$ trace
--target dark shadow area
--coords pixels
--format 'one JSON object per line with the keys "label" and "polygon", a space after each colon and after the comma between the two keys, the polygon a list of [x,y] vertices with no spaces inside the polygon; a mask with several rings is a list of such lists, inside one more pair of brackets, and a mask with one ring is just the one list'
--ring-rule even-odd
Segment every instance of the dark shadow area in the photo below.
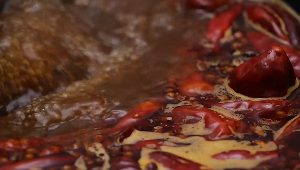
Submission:
{"label": "dark shadow area", "polygon": [[283,0],[287,3],[294,9],[299,13],[300,13],[300,4],[299,6],[300,2],[300,1],[296,0]]}
{"label": "dark shadow area", "polygon": [[0,12],[3,10],[5,3],[7,0],[0,0]]}

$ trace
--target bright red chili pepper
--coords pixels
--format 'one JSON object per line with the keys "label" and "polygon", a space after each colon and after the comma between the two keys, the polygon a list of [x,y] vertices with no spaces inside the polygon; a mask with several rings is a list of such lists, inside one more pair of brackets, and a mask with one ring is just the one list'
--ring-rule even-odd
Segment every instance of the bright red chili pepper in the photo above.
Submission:
{"label": "bright red chili pepper", "polygon": [[205,81],[203,77],[200,73],[196,72],[191,75],[191,76],[186,79],[182,80],[179,86],[179,90],[182,95],[189,96],[196,96],[204,92],[210,92],[214,90],[214,86],[211,84]]}
{"label": "bright red chili pepper", "polygon": [[240,3],[240,5],[237,5],[222,13],[216,17],[208,24],[207,31],[207,36],[214,44],[218,44],[221,39],[224,38],[225,34],[225,33],[231,26],[235,20],[239,15],[242,11],[243,7]]}

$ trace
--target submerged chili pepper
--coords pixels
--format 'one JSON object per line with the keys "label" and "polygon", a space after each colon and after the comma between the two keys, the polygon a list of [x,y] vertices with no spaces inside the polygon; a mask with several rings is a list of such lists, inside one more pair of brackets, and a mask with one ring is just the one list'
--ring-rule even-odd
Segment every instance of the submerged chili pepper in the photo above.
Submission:
{"label": "submerged chili pepper", "polygon": [[123,117],[114,127],[112,131],[112,133],[118,132],[120,131],[124,131],[131,127],[137,123],[147,118],[153,114],[154,112],[158,110],[162,107],[163,103],[162,101],[147,101],[137,106],[129,111],[128,114]]}
{"label": "submerged chili pepper", "polygon": [[196,72],[191,75],[191,76],[186,79],[185,79],[180,83],[179,90],[182,95],[191,96],[196,96],[202,93],[210,92],[214,90],[214,86],[213,85],[209,83],[204,80],[202,75],[200,73]]}
{"label": "submerged chili pepper", "polygon": [[184,170],[188,169],[191,170],[196,170],[200,169],[201,165],[197,163],[191,161],[180,157],[176,155],[169,153],[160,151],[150,152],[149,157],[151,159],[153,159],[158,162],[162,164],[163,164],[163,166],[169,169]]}
{"label": "submerged chili pepper", "polygon": [[226,117],[212,110],[204,108],[199,108],[188,106],[182,106],[184,107],[175,108],[172,113],[173,120],[177,123],[181,123],[185,122],[187,118],[191,119],[191,117],[195,117],[197,119],[205,122],[205,128],[208,128],[212,130],[212,133],[208,135],[208,138],[214,140],[212,139],[217,139],[222,137],[223,136],[232,136],[234,132],[235,133],[239,133],[245,131],[246,126],[242,121],[229,118]]}
{"label": "submerged chili pepper", "polygon": [[147,140],[145,141],[140,141],[135,144],[133,148],[137,150],[140,150],[145,147],[148,147],[152,149],[159,149],[160,146],[163,145],[164,140]]}

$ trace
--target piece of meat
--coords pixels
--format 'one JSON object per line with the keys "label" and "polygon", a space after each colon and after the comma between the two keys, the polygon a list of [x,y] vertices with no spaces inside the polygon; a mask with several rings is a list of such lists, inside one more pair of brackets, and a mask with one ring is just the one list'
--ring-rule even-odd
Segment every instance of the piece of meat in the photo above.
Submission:
{"label": "piece of meat", "polygon": [[[175,53],[177,47],[195,38],[184,36],[185,32],[194,31],[199,37],[204,37],[201,24],[192,20],[176,18],[177,11],[167,3],[159,1],[148,1],[137,8],[133,8],[130,3],[121,1],[117,4],[107,1],[90,1],[86,4],[75,1],[69,2],[57,0],[50,1],[44,0],[29,0],[25,1],[11,0],[7,5],[4,16],[5,22],[12,24],[7,26],[5,36],[9,35],[22,43],[29,41],[25,49],[13,50],[11,44],[6,48],[17,58],[36,61],[41,59],[40,63],[49,63],[46,68],[43,64],[29,65],[31,67],[35,66],[39,73],[52,75],[52,79],[46,80],[44,75],[39,76],[44,80],[33,85],[24,87],[25,97],[31,96],[26,93],[30,88],[30,95],[32,91],[37,93],[32,103],[26,105],[30,100],[23,102],[22,93],[14,94],[14,98],[19,98],[19,100],[3,99],[4,105],[8,104],[9,111],[8,120],[13,124],[34,127],[51,126],[58,123],[65,122],[81,117],[92,120],[100,119],[110,113],[111,109],[120,110],[125,110],[145,100],[161,97],[161,88],[168,77],[172,75],[182,76],[194,71],[193,60],[180,57]],[[28,81],[30,84],[37,77],[34,72]],[[18,21],[27,23],[16,25],[15,31],[10,29]],[[69,73],[54,77],[55,73],[60,71]],[[11,90],[7,89],[7,94],[12,95]],[[53,54],[50,58],[45,52]],[[24,74],[29,74],[27,69]],[[135,0],[129,0],[136,4]],[[159,18],[164,18],[163,22]],[[55,91],[58,87],[59,92]]]}
{"label": "piece of meat", "polygon": [[[0,80],[1,91],[0,98],[0,106],[5,110],[10,111],[23,105],[28,103],[30,97],[36,97],[47,94],[57,89],[65,87],[72,82],[84,79],[88,77],[90,73],[89,68],[90,63],[97,59],[93,56],[98,55],[100,59],[105,57],[103,53],[104,49],[103,45],[89,33],[89,28],[69,13],[65,12],[67,10],[57,1],[31,1],[21,2],[14,4],[14,1],[7,2],[9,7],[1,17],[0,54],[1,52],[0,63],[0,71],[1,75]],[[25,95],[27,99],[20,98]],[[5,114],[4,110],[0,115]],[[9,106],[5,109],[6,104]]]}

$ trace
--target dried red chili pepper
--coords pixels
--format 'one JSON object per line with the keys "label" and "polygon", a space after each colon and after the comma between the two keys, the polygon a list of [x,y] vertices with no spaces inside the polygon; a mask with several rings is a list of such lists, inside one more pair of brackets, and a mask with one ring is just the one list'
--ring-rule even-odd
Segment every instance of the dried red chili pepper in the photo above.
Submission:
{"label": "dried red chili pepper", "polygon": [[297,103],[292,101],[272,100],[263,100],[261,101],[241,101],[231,102],[217,103],[205,102],[204,105],[208,107],[220,107],[227,110],[231,111],[237,114],[241,114],[245,116],[245,118],[249,118],[257,123],[258,123],[263,119],[267,119],[271,121],[270,123],[271,123],[279,122],[277,121],[294,115],[287,114],[292,110],[297,108],[298,104]]}
{"label": "dried red chili pepper", "polygon": [[52,155],[59,153],[64,150],[64,148],[57,146],[52,146],[45,148],[41,151],[39,155],[41,156]]}
{"label": "dried red chili pepper", "polygon": [[32,138],[28,139],[30,138],[22,138],[20,139],[11,139],[4,141],[0,141],[0,148],[4,148],[8,150],[14,150],[23,149],[27,149],[33,147],[39,146],[40,144],[44,142],[44,140],[40,138]]}
{"label": "dried red chili pepper", "polygon": [[112,131],[112,133],[118,132],[120,131],[124,131],[129,128],[131,127],[140,121],[145,119],[152,115],[155,111],[159,110],[163,105],[163,102],[161,101],[147,101],[135,107],[129,111],[127,115],[124,116],[114,127]]}
{"label": "dried red chili pepper", "polygon": [[299,52],[295,50],[291,47],[280,43],[276,41],[275,41],[268,36],[262,33],[256,32],[247,32],[246,35],[247,38],[251,43],[259,52],[263,52],[269,48],[274,45],[277,45],[283,48],[292,64],[296,75],[299,79],[300,77],[300,56]]}
{"label": "dried red chili pepper", "polygon": [[277,5],[272,4],[268,4],[268,8],[269,7],[279,15],[282,19],[285,24],[285,27],[287,31],[289,38],[290,41],[294,48],[295,48],[298,50],[300,50],[300,25],[298,20],[287,11],[279,6]]}
{"label": "dried red chili pepper", "polygon": [[213,91],[214,90],[214,86],[213,85],[209,83],[204,80],[202,75],[200,73],[196,72],[191,75],[191,76],[186,79],[185,79],[180,83],[179,90],[182,95],[189,96],[196,96],[202,93],[209,92]]}
{"label": "dried red chili pepper", "polygon": [[47,156],[34,159],[25,160],[2,167],[1,166],[1,170],[12,170],[12,169],[16,170],[20,170],[34,168],[40,168],[44,169],[53,167],[60,166],[68,164],[74,164],[74,163],[78,157],[79,156],[65,155],[64,156],[58,155],[55,155],[51,156]]}
{"label": "dried red chili pepper", "polygon": [[164,144],[162,143],[165,141],[161,140],[147,140],[145,141],[140,141],[135,144],[133,148],[136,150],[140,150],[145,147],[150,147],[152,149],[159,149],[160,146]]}
{"label": "dried red chili pepper", "polygon": [[218,44],[221,39],[224,38],[225,34],[225,33],[232,25],[235,20],[239,15],[242,11],[243,7],[241,4],[234,6],[228,10],[222,13],[216,17],[208,24],[207,31],[207,36],[209,40],[215,44]]}
{"label": "dried red chili pepper", "polygon": [[244,131],[246,127],[246,125],[241,121],[228,118],[212,110],[205,108],[199,108],[188,106],[182,106],[184,107],[175,108],[172,113],[172,116],[175,123],[182,123],[186,122],[187,117],[196,117],[199,121],[199,119],[205,122],[205,128],[209,128],[213,131],[212,133],[208,135],[208,138],[214,140],[212,139],[217,139],[223,136],[232,136],[234,132],[235,133],[239,133]]}
{"label": "dried red chili pepper", "polygon": [[273,46],[272,48],[242,64],[233,71],[231,73],[228,78],[228,86],[232,89],[237,93],[253,98],[283,97],[287,95],[289,88],[293,87],[297,84],[294,70],[290,61],[286,54],[282,48],[278,46]]}
{"label": "dried red chili pepper", "polygon": [[295,130],[299,129],[300,125],[300,117],[299,115],[295,117],[291,120],[276,133],[275,138],[276,141],[280,141],[284,139],[290,135],[294,132],[295,132]]}
{"label": "dried red chili pepper", "polygon": [[120,170],[125,169],[123,170],[127,169],[134,170],[139,170],[141,169],[138,163],[132,158],[124,156],[120,156],[122,157],[117,157],[112,160],[111,161],[111,170]]}
{"label": "dried red chili pepper", "polygon": [[272,109],[281,108],[290,107],[292,103],[291,101],[272,100],[267,100],[263,101],[243,101],[229,102],[212,104],[209,106],[218,106],[227,109],[231,110],[246,111],[256,111]]}
{"label": "dried red chili pepper", "polygon": [[154,151],[156,152],[152,152],[149,154],[149,158],[154,160],[164,165],[164,167],[171,169],[181,170],[185,170],[187,169],[192,170],[196,170],[200,169],[201,165],[197,163],[191,161],[180,157],[170,153],[159,151]]}
{"label": "dried red chili pepper", "polygon": [[258,25],[264,29],[265,29],[270,33],[271,33],[281,39],[286,40],[284,41],[289,41],[289,39],[285,33],[282,28],[283,26],[277,17],[271,12],[263,6],[259,5],[249,5],[246,10],[247,16],[247,17],[253,24]]}

